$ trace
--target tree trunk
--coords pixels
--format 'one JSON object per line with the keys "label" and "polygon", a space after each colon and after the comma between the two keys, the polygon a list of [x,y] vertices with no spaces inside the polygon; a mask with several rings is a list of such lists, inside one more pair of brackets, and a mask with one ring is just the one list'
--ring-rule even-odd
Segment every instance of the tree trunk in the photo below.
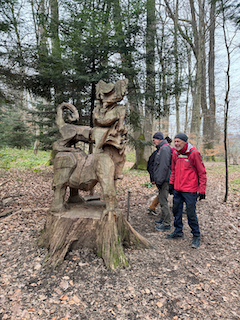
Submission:
{"label": "tree trunk", "polygon": [[[184,131],[187,135],[189,131],[189,105],[188,107],[189,102],[189,98],[190,88],[192,82],[193,81],[189,80],[187,84],[186,100],[185,109],[185,116],[184,127]],[[188,66],[188,75],[189,79],[193,78],[192,77],[191,66],[192,65],[191,60],[191,53],[189,49],[187,48]]]}
{"label": "tree trunk", "polygon": [[200,140],[201,115],[200,114],[201,109],[202,79],[202,75],[203,53],[203,46],[205,45],[203,35],[203,23],[204,15],[202,0],[198,0],[199,8],[199,24],[197,29],[196,20],[196,14],[193,0],[190,0],[190,4],[192,16],[192,27],[196,34],[194,39],[197,57],[196,74],[196,92],[193,105],[192,114],[191,130],[190,131],[192,141],[196,140],[195,141],[196,147],[199,148]]}
{"label": "tree trunk", "polygon": [[159,104],[158,115],[159,121],[158,130],[162,132],[167,135],[169,134],[169,119],[170,115],[169,100],[169,96],[167,88],[168,84],[167,85],[168,80],[167,73],[169,72],[168,69],[168,64],[165,59],[164,56],[164,48],[165,40],[164,40],[166,36],[165,33],[165,24],[166,22],[162,20],[160,15],[160,17],[159,18],[161,22],[161,28],[160,32],[156,35],[157,45],[157,49],[160,66],[159,79],[159,91],[158,96]]}
{"label": "tree trunk", "polygon": [[[147,16],[146,39],[146,76],[145,107],[144,130],[144,137],[146,142],[152,141],[153,127],[153,118],[152,114],[155,107],[155,50],[156,28],[155,5],[155,0],[147,0]],[[148,159],[152,152],[152,146],[144,146],[143,158],[140,162],[145,163],[144,169],[148,168],[147,167],[147,163]]]}
{"label": "tree trunk", "polygon": [[123,73],[129,80],[128,91],[128,95],[130,118],[130,122],[133,128],[132,136],[135,143],[136,162],[133,168],[137,168],[140,164],[142,157],[141,141],[138,140],[142,137],[142,129],[141,118],[143,115],[140,99],[140,93],[140,88],[137,76],[137,72],[134,63],[134,59],[132,53],[129,49],[132,45],[128,43],[129,39],[125,35],[123,30],[124,30],[122,19],[123,14],[119,0],[116,0],[113,4],[113,13],[114,27],[117,38],[118,46],[121,57],[122,63]]}
{"label": "tree trunk", "polygon": [[225,11],[223,3],[223,1],[221,1],[221,6],[223,17],[223,23],[222,27],[223,29],[225,46],[227,54],[227,63],[226,80],[227,84],[225,96],[224,111],[224,140],[225,160],[225,191],[224,202],[227,202],[228,196],[229,185],[228,180],[228,151],[227,144],[228,124],[228,119],[229,103],[230,83],[230,68],[231,64],[230,55],[230,47],[228,43],[226,27],[226,22]]}
{"label": "tree trunk", "polygon": [[61,55],[61,50],[59,34],[59,24],[60,26],[59,17],[59,5],[58,0],[50,0],[49,5],[50,3],[51,13],[50,27],[51,35],[51,46],[52,44],[51,53],[52,57],[54,60],[54,67],[53,65],[52,70],[54,73],[53,86],[54,92],[53,97],[55,104],[56,105],[60,103],[64,100],[64,96],[63,91],[66,88],[63,88],[61,83],[62,73],[63,72],[61,62],[60,64],[62,53]]}
{"label": "tree trunk", "polygon": [[48,212],[47,219],[45,224],[44,231],[41,235],[38,242],[39,246],[48,248],[49,252],[45,260],[45,265],[51,268],[56,268],[64,259],[68,251],[79,249],[84,247],[95,250],[98,256],[102,257],[106,266],[109,270],[113,270],[119,267],[126,267],[129,265],[124,253],[123,246],[128,247],[133,246],[137,248],[149,248],[150,244],[148,240],[143,237],[136,231],[132,227],[125,218],[121,212],[110,211],[101,221],[102,212],[105,209],[103,201],[95,200],[79,204],[70,203],[70,210],[59,213]]}
{"label": "tree trunk", "polygon": [[179,86],[179,61],[178,54],[179,56],[178,47],[178,23],[178,0],[176,0],[175,12],[174,27],[174,47],[175,67],[175,72],[174,76],[175,90],[175,98],[176,118],[176,132],[179,132],[180,130],[180,125],[179,106],[179,102],[180,96],[179,91],[180,93]]}
{"label": "tree trunk", "polygon": [[[215,125],[216,121],[215,117],[216,111],[215,90],[215,71],[214,73],[215,67],[215,29],[216,19],[215,15],[216,3],[212,1],[211,5],[210,14],[210,22],[209,31],[210,35],[209,50],[208,74],[209,84],[209,139],[208,143],[209,149],[214,149],[215,137]],[[212,156],[212,160],[216,160],[213,154]]]}

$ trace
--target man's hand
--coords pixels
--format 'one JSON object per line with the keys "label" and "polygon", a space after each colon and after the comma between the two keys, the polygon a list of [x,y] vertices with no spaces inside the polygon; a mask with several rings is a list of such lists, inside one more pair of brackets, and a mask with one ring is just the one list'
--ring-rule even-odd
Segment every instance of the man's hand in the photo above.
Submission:
{"label": "man's hand", "polygon": [[199,200],[200,201],[203,199],[205,199],[205,194],[200,194],[200,192],[198,196]]}
{"label": "man's hand", "polygon": [[173,195],[174,189],[174,185],[173,184],[169,184],[169,194],[172,195]]}

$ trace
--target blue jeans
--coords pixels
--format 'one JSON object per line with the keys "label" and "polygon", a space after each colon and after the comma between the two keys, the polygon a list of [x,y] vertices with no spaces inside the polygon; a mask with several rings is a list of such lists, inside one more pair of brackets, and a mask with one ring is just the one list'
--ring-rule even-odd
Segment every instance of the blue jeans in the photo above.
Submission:
{"label": "blue jeans", "polygon": [[188,223],[191,229],[192,234],[195,236],[200,237],[200,232],[196,212],[197,192],[191,193],[182,192],[174,190],[173,205],[174,225],[175,229],[174,232],[177,233],[181,233],[183,228],[182,217],[183,205],[184,201],[186,204],[186,208]]}

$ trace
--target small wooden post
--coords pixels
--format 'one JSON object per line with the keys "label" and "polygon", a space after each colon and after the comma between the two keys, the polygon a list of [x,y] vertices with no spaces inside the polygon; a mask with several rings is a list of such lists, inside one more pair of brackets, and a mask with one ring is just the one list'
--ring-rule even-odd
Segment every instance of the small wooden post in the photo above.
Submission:
{"label": "small wooden post", "polygon": [[128,190],[128,196],[127,211],[127,220],[129,223],[129,219],[130,205],[130,196],[131,192],[132,191]]}

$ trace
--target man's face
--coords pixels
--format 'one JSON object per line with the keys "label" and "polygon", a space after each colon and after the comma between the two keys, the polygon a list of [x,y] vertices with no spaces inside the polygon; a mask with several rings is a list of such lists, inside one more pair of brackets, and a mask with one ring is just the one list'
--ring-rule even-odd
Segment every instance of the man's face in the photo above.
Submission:
{"label": "man's face", "polygon": [[183,149],[187,142],[184,141],[180,139],[176,138],[177,139],[174,139],[175,146],[177,151],[179,151]]}
{"label": "man's face", "polygon": [[158,139],[153,138],[153,144],[156,146],[161,142],[161,141],[162,140]]}

